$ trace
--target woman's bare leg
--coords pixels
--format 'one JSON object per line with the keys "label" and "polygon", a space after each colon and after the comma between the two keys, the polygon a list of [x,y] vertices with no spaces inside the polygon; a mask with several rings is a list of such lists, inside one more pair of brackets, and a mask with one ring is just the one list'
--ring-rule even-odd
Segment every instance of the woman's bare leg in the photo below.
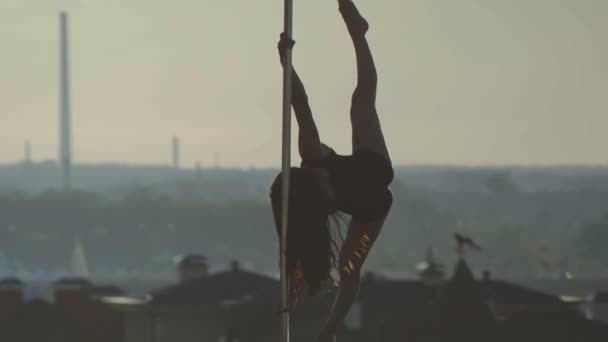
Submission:
{"label": "woman's bare leg", "polygon": [[350,222],[347,236],[341,248],[339,260],[339,264],[340,284],[337,296],[327,321],[322,329],[317,342],[331,341],[331,338],[343,322],[356,298],[359,290],[361,278],[361,270],[372,246],[376,240],[383,226],[384,219],[374,222],[364,224],[354,220]]}
{"label": "woman's bare leg", "polygon": [[380,154],[390,160],[389,155],[376,109],[375,103],[376,99],[377,79],[377,73],[372,54],[365,35],[368,29],[368,24],[358,11],[352,0],[338,0],[339,8],[352,40],[355,50],[357,69],[357,85],[353,94],[351,108],[352,141],[353,151],[364,150],[370,150]]}

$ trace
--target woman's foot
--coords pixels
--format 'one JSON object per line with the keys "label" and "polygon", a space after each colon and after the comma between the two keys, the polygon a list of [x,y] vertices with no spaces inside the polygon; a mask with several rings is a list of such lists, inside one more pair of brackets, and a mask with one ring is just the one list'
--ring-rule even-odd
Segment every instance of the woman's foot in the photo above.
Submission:
{"label": "woman's foot", "polygon": [[361,15],[352,0],[338,0],[339,6],[339,10],[346,24],[348,30],[351,36],[360,36],[365,35],[369,28],[369,24]]}

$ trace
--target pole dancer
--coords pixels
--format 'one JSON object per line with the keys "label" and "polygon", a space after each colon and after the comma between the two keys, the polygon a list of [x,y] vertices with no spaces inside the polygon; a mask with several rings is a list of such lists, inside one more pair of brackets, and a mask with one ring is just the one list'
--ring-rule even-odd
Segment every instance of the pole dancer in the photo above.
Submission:
{"label": "pole dancer", "polygon": [[[291,70],[292,80],[292,104],[298,125],[298,148],[301,159],[301,167],[290,167],[287,216],[284,216],[284,184],[285,169],[276,177],[271,187],[270,196],[277,231],[282,241],[286,240],[286,259],[284,263],[288,282],[288,298],[284,311],[292,308],[305,290],[308,295],[316,295],[332,279],[331,272],[334,268],[339,276],[338,293],[331,311],[317,338],[316,342],[331,342],[356,298],[360,283],[361,268],[381,230],[392,203],[392,194],[388,187],[394,176],[391,161],[375,106],[377,82],[377,73],[369,46],[365,36],[369,26],[356,7],[352,0],[337,0],[341,14],[354,46],[357,68],[357,84],[352,97],[350,115],[352,134],[352,155],[340,155],[321,141],[302,81],[290,62],[290,52],[295,43],[287,32],[282,33],[278,46],[279,54],[284,70]],[[345,239],[338,249],[330,231],[330,221],[339,222],[336,218],[341,212],[351,216]],[[287,218],[287,232],[282,228]]]}

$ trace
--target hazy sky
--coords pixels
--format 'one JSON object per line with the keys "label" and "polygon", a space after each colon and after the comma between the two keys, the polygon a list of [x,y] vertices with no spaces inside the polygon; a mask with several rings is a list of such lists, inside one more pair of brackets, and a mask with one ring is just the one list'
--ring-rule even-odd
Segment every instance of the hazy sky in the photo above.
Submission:
{"label": "hazy sky", "polygon": [[[24,141],[30,140],[35,160],[56,158],[58,141],[58,12],[63,9],[70,13],[72,75],[73,155],[76,162],[116,161],[138,163],[169,163],[171,135],[181,137],[183,166],[191,166],[199,159],[203,166],[212,164],[216,154],[224,166],[276,166],[280,164],[281,72],[275,46],[282,24],[282,0],[0,0],[0,162],[22,159]],[[501,164],[608,163],[608,39],[608,0],[357,0],[360,8],[370,22],[369,40],[376,57],[380,79],[378,108],[394,163]],[[306,84],[322,139],[341,153],[350,153],[349,101],[355,80],[354,53],[334,0],[295,1],[294,62]],[[300,162],[295,153],[293,163]]]}

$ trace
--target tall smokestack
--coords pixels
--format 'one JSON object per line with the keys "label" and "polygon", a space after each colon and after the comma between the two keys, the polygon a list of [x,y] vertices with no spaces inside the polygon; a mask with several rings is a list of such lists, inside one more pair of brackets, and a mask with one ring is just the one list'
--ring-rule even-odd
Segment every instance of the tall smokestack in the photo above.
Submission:
{"label": "tall smokestack", "polygon": [[174,136],[172,139],[172,164],[174,169],[179,169],[179,164],[180,150],[179,141],[178,137]]}
{"label": "tall smokestack", "polygon": [[69,190],[71,187],[71,146],[70,117],[70,103],[69,70],[68,47],[68,14],[62,11],[60,14],[60,160],[62,171],[62,186],[64,190]]}
{"label": "tall smokestack", "polygon": [[24,162],[27,163],[31,163],[32,159],[31,152],[31,145],[29,141],[26,141],[24,145]]}

